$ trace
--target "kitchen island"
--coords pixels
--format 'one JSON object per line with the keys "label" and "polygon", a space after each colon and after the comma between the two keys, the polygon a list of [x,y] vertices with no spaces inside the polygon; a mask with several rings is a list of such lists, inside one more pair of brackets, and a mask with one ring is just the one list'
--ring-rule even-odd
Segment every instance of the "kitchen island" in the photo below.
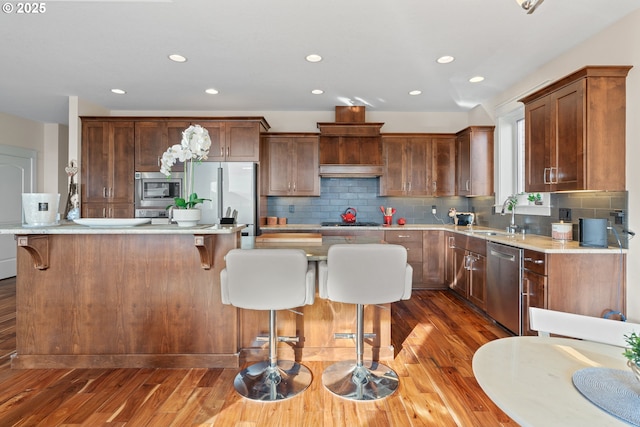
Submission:
{"label": "kitchen island", "polygon": [[[244,310],[220,303],[220,272],[225,266],[224,257],[229,250],[242,247],[241,226],[228,228],[208,225],[184,228],[173,225],[147,225],[101,228],[64,223],[54,227],[28,228],[19,225],[2,227],[0,234],[15,234],[17,245],[17,300],[16,353],[12,361],[12,368],[66,368],[169,367],[181,368],[202,367],[239,367],[244,360],[266,359],[266,343],[258,338],[268,331],[268,312]],[[279,335],[300,336],[300,343],[279,343],[281,357],[302,360],[342,360],[353,356],[352,340],[335,340],[332,332],[352,332],[355,324],[355,306],[339,304],[317,298],[314,305],[301,308],[304,317],[289,311],[278,312]],[[394,356],[391,342],[390,311],[386,307],[368,306],[365,320],[367,331],[378,335],[366,349],[365,358],[386,359]],[[323,259],[330,244],[346,242],[347,238],[335,238],[309,248],[311,260]],[[348,239],[352,243],[369,243],[370,239]],[[250,237],[245,247],[257,247]]]}

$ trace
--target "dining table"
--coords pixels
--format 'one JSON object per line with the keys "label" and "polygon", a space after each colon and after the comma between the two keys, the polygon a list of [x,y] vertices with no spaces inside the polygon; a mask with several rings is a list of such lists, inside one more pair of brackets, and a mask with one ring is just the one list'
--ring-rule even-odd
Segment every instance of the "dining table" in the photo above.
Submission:
{"label": "dining table", "polygon": [[[483,390],[494,403],[516,422],[523,426],[581,426],[620,426],[639,425],[612,414],[610,407],[602,404],[600,400],[617,405],[623,405],[623,410],[633,418],[640,414],[640,383],[627,366],[623,348],[590,341],[558,337],[526,336],[516,336],[491,341],[481,346],[473,355],[473,371],[476,379]],[[623,377],[623,382],[617,383],[612,387],[606,381]],[[599,375],[583,381],[584,377],[595,373]]]}

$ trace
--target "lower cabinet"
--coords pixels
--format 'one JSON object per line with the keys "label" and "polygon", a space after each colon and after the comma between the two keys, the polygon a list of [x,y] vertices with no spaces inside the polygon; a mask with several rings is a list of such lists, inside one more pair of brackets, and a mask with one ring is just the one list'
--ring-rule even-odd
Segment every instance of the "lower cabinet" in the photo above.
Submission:
{"label": "lower cabinet", "polygon": [[546,257],[544,253],[534,251],[525,249],[523,253],[522,286],[521,303],[522,311],[521,316],[522,326],[521,324],[522,335],[537,335],[537,331],[532,331],[529,327],[529,307],[547,308],[546,295],[547,280],[546,267]]}
{"label": "lower cabinet", "polygon": [[468,300],[481,309],[485,311],[486,305],[486,240],[477,238],[457,235],[453,233],[448,233],[446,249],[447,253],[445,278],[450,288],[464,298]]}
{"label": "lower cabinet", "polygon": [[407,250],[407,262],[413,267],[413,274],[412,283],[414,289],[423,288],[423,232],[414,230],[390,230],[385,232],[384,240],[388,243],[403,245]]}

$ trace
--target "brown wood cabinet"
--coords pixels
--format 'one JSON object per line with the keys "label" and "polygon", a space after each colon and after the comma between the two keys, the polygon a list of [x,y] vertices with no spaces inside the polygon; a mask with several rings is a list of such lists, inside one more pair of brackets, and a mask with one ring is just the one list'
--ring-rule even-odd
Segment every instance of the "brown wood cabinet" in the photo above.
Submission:
{"label": "brown wood cabinet", "polygon": [[483,239],[458,235],[450,233],[448,237],[448,244],[451,261],[448,265],[452,270],[449,276],[451,280],[449,284],[450,288],[463,297],[484,311],[486,307],[486,241]]}
{"label": "brown wood cabinet", "polygon": [[433,289],[446,289],[447,287],[445,280],[446,254],[445,237],[446,232],[441,230],[428,230],[423,232],[422,255],[423,253],[422,278],[422,284],[424,288]]}
{"label": "brown wood cabinet", "polygon": [[525,104],[525,192],[539,191],[598,190],[625,191],[625,137],[626,79],[630,66],[587,66],[520,100]]}
{"label": "brown wood cabinet", "polygon": [[[182,132],[192,124],[188,121],[180,121],[151,120],[147,121],[135,121],[135,170],[141,172],[159,172],[163,153],[172,145],[180,144],[182,139]],[[173,171],[183,171],[183,163],[178,162],[172,168]]]}
{"label": "brown wood cabinet", "polygon": [[261,159],[261,164],[263,191],[262,195],[273,196],[320,196],[319,159],[319,144],[317,135],[301,134],[275,134],[266,134],[262,136]]}
{"label": "brown wood cabinet", "polygon": [[537,331],[532,331],[529,326],[530,325],[529,316],[529,307],[547,308],[546,295],[547,283],[546,256],[544,253],[525,249],[523,253],[522,287],[521,304],[522,309],[521,322],[521,327],[522,335],[537,335]]}
{"label": "brown wood cabinet", "polygon": [[493,184],[494,171],[493,167],[494,163],[494,126],[471,126],[461,131],[456,134],[457,154],[457,195],[464,196],[479,196],[484,195],[488,196],[494,194],[494,182]]}
{"label": "brown wood cabinet", "polygon": [[443,196],[455,194],[455,138],[451,135],[415,134],[387,134],[382,137],[384,168],[383,174],[380,179],[380,196]]}
{"label": "brown wood cabinet", "polygon": [[412,285],[414,289],[423,288],[423,232],[415,230],[389,230],[384,232],[384,238],[387,243],[398,244],[404,246],[407,250],[407,263],[413,268]]}
{"label": "brown wood cabinet", "polygon": [[82,127],[81,200],[82,204],[81,211],[83,217],[133,217],[134,211],[134,121],[83,120]]}
{"label": "brown wood cabinet", "polygon": [[236,121],[206,122],[202,124],[209,132],[212,143],[209,156],[209,161],[227,161],[256,162],[260,161],[259,150],[261,132],[269,130],[264,119],[253,119],[247,118]]}

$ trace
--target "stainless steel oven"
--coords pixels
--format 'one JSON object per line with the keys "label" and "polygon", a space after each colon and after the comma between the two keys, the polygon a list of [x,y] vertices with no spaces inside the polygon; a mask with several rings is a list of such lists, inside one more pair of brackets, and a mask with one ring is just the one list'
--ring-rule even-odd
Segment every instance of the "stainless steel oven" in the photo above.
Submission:
{"label": "stainless steel oven", "polygon": [[159,172],[135,172],[135,217],[152,218],[163,217],[167,217],[166,207],[174,203],[174,198],[178,197],[182,197],[184,172],[173,172],[169,178]]}

